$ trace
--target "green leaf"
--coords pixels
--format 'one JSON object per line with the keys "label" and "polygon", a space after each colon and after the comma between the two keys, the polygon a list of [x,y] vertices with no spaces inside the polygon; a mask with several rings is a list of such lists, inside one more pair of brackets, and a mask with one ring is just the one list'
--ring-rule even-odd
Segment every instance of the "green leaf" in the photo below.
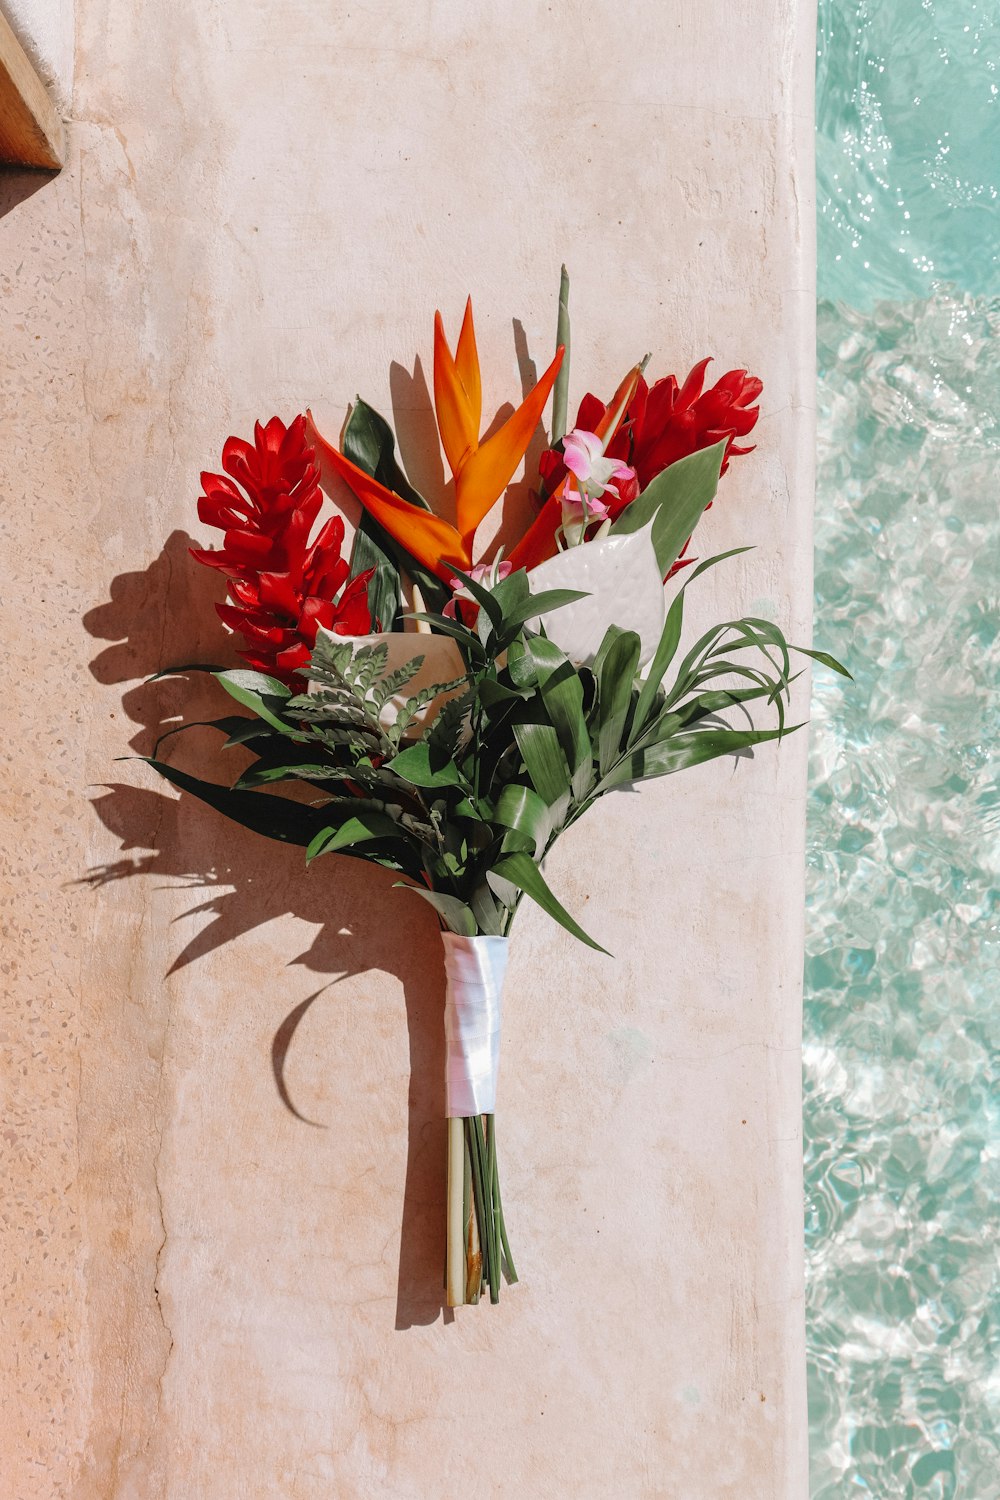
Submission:
{"label": "green leaf", "polygon": [[541,680],[540,689],[543,704],[557,734],[571,772],[571,787],[574,798],[581,802],[593,783],[593,751],[585,717],[583,684],[577,672],[569,661],[564,658],[551,673]]}
{"label": "green leaf", "polygon": [[529,597],[530,589],[527,571],[522,568],[511,573],[504,579],[500,580],[492,591],[494,598],[500,606],[506,619],[508,612],[516,608]]}
{"label": "green leaf", "polygon": [[529,722],[514,724],[514,733],[520,753],[535,790],[547,804],[552,805],[569,792],[571,783],[570,770],[555,730],[551,724]]}
{"label": "green leaf", "polygon": [[386,814],[378,812],[367,812],[349,817],[339,825],[322,827],[315,835],[306,849],[306,862],[310,863],[319,856],[348,849],[355,845],[381,839],[400,839],[400,829],[397,823]]}
{"label": "green leaf", "polygon": [[514,853],[502,857],[493,868],[492,874],[508,881],[526,894],[570,933],[584,943],[600,952],[607,954],[606,950],[586,933],[560,903],[549,887],[534,860],[527,853]]}
{"label": "green leaf", "polygon": [[410,784],[427,788],[467,785],[458,767],[452,759],[435,769],[431,763],[431,747],[427,741],[421,741],[403,750],[388,763],[394,773]]}
{"label": "green leaf", "polygon": [[230,716],[207,721],[191,721],[173,727],[158,737],[152,752],[153,758],[158,758],[160,745],[169,738],[197,727],[212,727],[229,736],[224,743],[224,748],[256,738],[269,737],[273,734],[271,728],[257,718],[247,718],[240,716]]}
{"label": "green leaf", "polygon": [[523,603],[504,616],[504,626],[506,631],[512,631],[519,628],[528,621],[568,605],[588,596],[587,591],[564,589],[551,589],[531,596]]}
{"label": "green leaf", "polygon": [[682,631],[684,593],[683,588],[673,601],[668,612],[656,651],[648,666],[635,711],[629,743],[634,743],[644,729],[655,704],[662,681],[676,653]]}
{"label": "green leaf", "polygon": [[488,885],[483,883],[474,890],[469,903],[477,924],[479,933],[489,936],[503,936],[503,924],[502,915],[495,898]]}
{"label": "green leaf", "polygon": [[531,788],[519,784],[511,783],[504,787],[497,802],[493,820],[502,826],[526,835],[533,843],[536,857],[541,857],[553,832],[553,821],[549,805]]}
{"label": "green leaf", "polygon": [[671,464],[652,480],[643,492],[622,513],[611,529],[611,535],[632,534],[653,520],[652,541],[661,573],[665,576],[674,564],[704,511],[714,498],[726,445],[724,439],[711,447],[697,451]]}
{"label": "green leaf", "polygon": [[206,673],[214,675],[219,672],[227,670],[226,666],[218,665],[194,663],[177,665],[162,669],[149,677],[147,681],[151,682],[177,675],[184,675],[191,672]]}
{"label": "green leaf", "polygon": [[257,715],[283,734],[294,734],[298,732],[295,726],[286,722],[280,715],[291,695],[291,690],[283,683],[267,675],[253,671],[236,669],[214,673],[215,678],[235,700],[252,709]]}
{"label": "green leaf", "polygon": [[743,545],[705,559],[700,562],[685,574],[683,588],[685,588],[697,578],[715,566],[735,556],[754,550],[752,545]]}
{"label": "green leaf", "polygon": [[349,460],[408,502],[426,511],[430,510],[428,503],[410,483],[398,462],[395,452],[395,437],[387,420],[359,396],[344,427],[342,451]]}
{"label": "green leaf", "polygon": [[794,646],[790,648],[799,654],[810,658],[850,680],[854,681],[852,674],[838,660],[828,653],[811,649]]}
{"label": "green leaf", "polygon": [[322,811],[280,797],[258,792],[236,790],[197,778],[150,757],[140,757],[169,782],[183,791],[187,791],[232,820],[254,832],[282,842],[307,847],[326,820]]}
{"label": "green leaf", "polygon": [[476,919],[470,907],[454,896],[404,882],[396,882],[396,888],[413,892],[428,901],[437,911],[447,929],[459,935],[470,937],[476,936],[478,931]]}
{"label": "green leaf", "polygon": [[553,446],[563,438],[567,429],[568,397],[570,353],[569,281],[567,269],[564,264],[561,269],[557,324],[556,348],[563,346],[565,351],[562,363],[553,385],[552,427],[551,442]]}
{"label": "green leaf", "polygon": [[345,768],[333,767],[327,764],[305,762],[298,764],[271,764],[262,759],[246,770],[234,784],[235,789],[249,789],[289,779],[299,779],[305,781],[350,779],[350,772]]}
{"label": "green leaf", "polygon": [[618,634],[597,667],[598,695],[594,722],[597,730],[597,756],[601,775],[605,772],[618,756],[632,697],[633,685],[641,651],[641,639],[635,632],[623,631]]}
{"label": "green leaf", "polygon": [[803,726],[796,725],[784,730],[709,730],[673,735],[645,748],[633,750],[600,782],[598,790],[602,794],[616,787],[669,774],[782,737]]}

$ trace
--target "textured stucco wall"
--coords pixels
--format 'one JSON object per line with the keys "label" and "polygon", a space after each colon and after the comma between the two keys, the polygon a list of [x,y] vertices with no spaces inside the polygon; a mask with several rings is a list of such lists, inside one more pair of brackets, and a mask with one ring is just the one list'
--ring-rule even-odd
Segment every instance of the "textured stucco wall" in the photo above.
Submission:
{"label": "textured stucco wall", "polygon": [[212,578],[185,557],[200,469],[257,416],[311,406],[333,432],[357,389],[394,414],[421,477],[436,461],[421,445],[433,307],[455,325],[467,289],[475,295],[489,401],[517,397],[523,365],[549,359],[560,259],[573,269],[574,391],[605,390],[649,347],[657,370],[686,367],[704,352],[759,370],[766,384],[756,456],[734,467],[700,537],[702,553],[751,540],[760,549],[704,580],[690,629],[739,608],[773,615],[801,641],[809,625],[812,404],[811,9],[807,0],[590,0],[590,4],[210,3],[79,0],[71,165],[54,181],[18,173],[0,178],[3,623],[10,665],[7,726],[15,775],[5,791],[3,1233],[3,1493],[21,1500],[370,1500],[455,1500],[467,1494],[727,1500],[801,1500],[805,1493],[798,1055],[804,739],[612,798],[562,842],[549,878],[616,960],[580,948],[533,910],[520,917],[509,981],[501,1123],[509,1216],[523,1282],[501,1304],[442,1316],[441,960],[430,914],[359,865],[323,861],[307,879],[298,853],[262,845],[113,757],[141,748],[178,712],[216,708],[207,688],[141,684],[161,664],[219,656]]}

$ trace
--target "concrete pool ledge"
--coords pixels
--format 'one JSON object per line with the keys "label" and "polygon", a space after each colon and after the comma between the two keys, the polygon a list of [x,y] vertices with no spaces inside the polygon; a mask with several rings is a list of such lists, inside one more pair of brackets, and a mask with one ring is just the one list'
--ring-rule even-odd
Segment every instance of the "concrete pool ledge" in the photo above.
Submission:
{"label": "concrete pool ledge", "polygon": [[369,870],[331,861],[305,877],[298,852],[267,848],[113,760],[174,714],[218,712],[208,691],[141,681],[167,662],[214,658],[213,597],[187,560],[199,478],[229,434],[308,405],[333,433],[359,388],[413,446],[425,405],[434,307],[452,324],[473,292],[488,403],[517,398],[527,366],[550,358],[560,261],[573,272],[573,404],[652,348],[652,374],[686,370],[706,352],[765,380],[757,453],[733,466],[699,535],[699,556],[752,542],[757,548],[692,589],[690,631],[741,611],[772,616],[800,643],[810,635],[814,316],[811,4],[638,0],[632,7],[370,3],[335,12],[314,0],[272,8],[78,0],[70,160],[45,185],[0,180],[0,262],[5,268],[6,527],[22,581],[5,599],[19,692],[10,739],[23,787],[5,897],[11,960],[6,1136],[7,1394],[0,1456],[12,1496],[85,1500],[456,1500],[469,1494],[686,1500],[804,1500],[806,1492],[799,1063],[806,735],[733,765],[713,765],[609,800],[563,840],[547,867],[552,885],[615,959],[586,951],[532,910],[519,917],[508,982],[500,1110],[505,1197],[521,1282],[495,1307],[441,1315],[444,1129],[438,1118],[442,965],[433,923]]}

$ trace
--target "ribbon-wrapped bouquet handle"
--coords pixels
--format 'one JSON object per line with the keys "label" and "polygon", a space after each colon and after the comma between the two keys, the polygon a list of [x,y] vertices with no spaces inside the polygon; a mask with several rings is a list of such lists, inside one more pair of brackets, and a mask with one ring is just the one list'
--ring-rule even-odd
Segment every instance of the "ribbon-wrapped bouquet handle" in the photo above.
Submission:
{"label": "ribbon-wrapped bouquet handle", "polygon": [[484,1286],[489,1286],[491,1301],[498,1302],[502,1273],[511,1281],[517,1280],[503,1219],[497,1162],[495,1112],[500,1056],[503,987],[507,966],[509,939],[497,936],[468,936],[443,931],[446,986],[444,1011],[446,1108],[448,1123],[448,1190],[446,1287],[449,1306],[478,1301]]}

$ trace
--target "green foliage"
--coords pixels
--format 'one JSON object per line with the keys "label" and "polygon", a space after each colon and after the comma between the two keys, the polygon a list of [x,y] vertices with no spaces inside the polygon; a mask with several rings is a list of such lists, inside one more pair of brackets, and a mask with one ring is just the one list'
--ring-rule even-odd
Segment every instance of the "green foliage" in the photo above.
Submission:
{"label": "green foliage", "polygon": [[[149,761],[160,774],[250,829],[305,848],[308,862],[332,852],[367,859],[397,871],[454,932],[505,934],[525,894],[581,941],[596,947],[550,889],[539,867],[561,831],[579,819],[599,796],[631,783],[688,769],[724,755],[742,755],[791,731],[784,718],[790,683],[791,650],[777,626],[755,617],[726,622],[705,633],[675,665],[682,637],[685,590],[717,557],[695,567],[671,604],[656,652],[646,671],[639,668],[640,643],[637,635],[611,624],[592,667],[578,668],[537,628],[528,624],[581,596],[568,589],[533,595],[523,570],[490,587],[466,580],[480,611],[475,627],[428,613],[433,629],[458,641],[466,676],[412,693],[396,717],[392,713],[420,668],[419,655],[389,674],[386,648],[321,636],[309,667],[310,692],[297,694],[260,672],[215,670],[218,682],[252,717],[211,720],[229,747],[255,757],[228,788],[194,778],[157,759]],[[684,481],[687,509],[659,524],[666,555],[687,538],[694,508],[712,488],[719,455],[710,449]],[[355,437],[384,476],[390,459],[370,408],[367,429],[357,423]],[[755,728],[748,707],[758,701],[775,715],[772,727]],[[422,710],[440,694],[450,695],[430,724],[420,724]],[[308,801],[279,795],[288,782],[306,790]],[[818,651],[803,653],[836,670],[845,669]]]}

